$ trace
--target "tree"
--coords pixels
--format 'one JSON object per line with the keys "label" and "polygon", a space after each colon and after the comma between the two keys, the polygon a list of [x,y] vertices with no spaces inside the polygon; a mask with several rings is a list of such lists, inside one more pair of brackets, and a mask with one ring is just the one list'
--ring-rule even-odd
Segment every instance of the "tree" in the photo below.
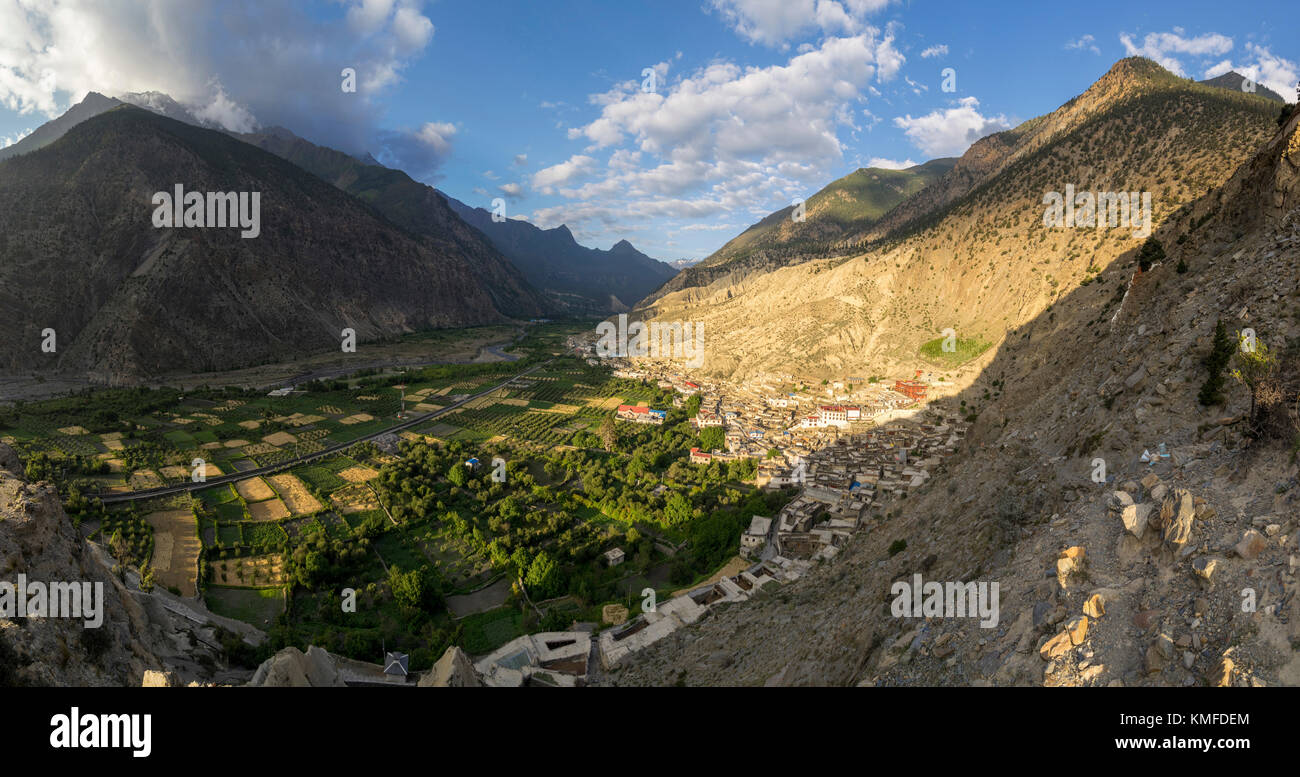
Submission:
{"label": "tree", "polygon": [[447,476],[449,481],[454,485],[460,487],[464,487],[468,481],[468,474],[464,465],[460,463],[455,463],[450,468]]}
{"label": "tree", "polygon": [[396,602],[404,607],[415,609],[419,609],[423,607],[426,592],[424,577],[418,569],[403,573],[399,567],[393,566],[389,571],[389,586]]}
{"label": "tree", "polygon": [[599,429],[599,435],[606,452],[612,452],[618,443],[618,434],[614,420],[612,416],[607,416],[602,423]]}
{"label": "tree", "polygon": [[725,434],[720,427],[706,427],[700,431],[699,436],[700,444],[700,448],[706,451],[710,451],[723,448],[725,444]]}
{"label": "tree", "polygon": [[1272,404],[1275,393],[1280,400],[1280,392],[1276,391],[1274,377],[1277,367],[1277,359],[1270,352],[1264,341],[1257,341],[1252,349],[1239,348],[1235,354],[1237,367],[1231,372],[1234,378],[1248,387],[1251,395],[1251,403],[1249,415],[1253,428],[1257,413],[1261,404],[1266,405]]}
{"label": "tree", "polygon": [[699,412],[702,402],[702,397],[698,394],[689,396],[684,405],[684,408],[687,418],[694,418]]}
{"label": "tree", "polygon": [[1137,256],[1140,269],[1144,272],[1149,271],[1153,264],[1165,260],[1165,253],[1163,247],[1159,240],[1153,237],[1148,237],[1139,250]]}
{"label": "tree", "polygon": [[1236,344],[1228,334],[1221,318],[1216,324],[1211,350],[1203,361],[1209,373],[1198,394],[1198,400],[1203,405],[1220,405],[1226,400],[1223,394],[1224,372],[1236,348]]}
{"label": "tree", "polygon": [[680,492],[673,492],[667,499],[663,513],[665,525],[672,526],[686,522],[692,515],[691,505]]}
{"label": "tree", "polygon": [[541,551],[533,560],[528,569],[525,579],[525,583],[535,599],[543,599],[548,598],[554,593],[558,580],[558,571],[555,562],[546,551]]}

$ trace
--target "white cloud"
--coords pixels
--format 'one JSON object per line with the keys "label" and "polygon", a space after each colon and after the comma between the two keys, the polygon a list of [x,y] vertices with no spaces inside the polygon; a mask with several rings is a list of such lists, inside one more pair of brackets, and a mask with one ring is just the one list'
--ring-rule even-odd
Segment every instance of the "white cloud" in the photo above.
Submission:
{"label": "white cloud", "polygon": [[1088,50],[1096,54],[1100,54],[1100,48],[1096,45],[1094,36],[1090,34],[1085,34],[1077,40],[1066,43],[1064,48],[1068,50]]}
{"label": "white cloud", "polygon": [[[422,11],[422,0],[342,0],[324,5],[339,21],[316,18],[297,0],[0,0],[0,105],[19,113],[56,117],[91,90],[110,95],[154,91],[164,92],[196,113],[239,131],[257,124],[287,126],[311,140],[357,153],[391,141],[376,125],[382,93],[431,42],[435,27]],[[357,92],[343,93],[341,70],[356,69]]]}
{"label": "white cloud", "polygon": [[890,4],[891,0],[710,0],[710,6],[743,38],[752,43],[788,48],[790,39],[814,30],[824,34],[856,34],[866,29],[865,18]]}
{"label": "white cloud", "polygon": [[961,154],[975,141],[989,134],[1007,129],[1011,126],[1004,115],[984,116],[977,110],[980,102],[974,97],[961,98],[957,107],[937,110],[925,115],[914,118],[910,115],[894,118],[894,124],[903,130],[910,141],[930,157],[956,156]]}
{"label": "white cloud", "polygon": [[924,49],[921,53],[921,57],[926,59],[936,57],[947,56],[949,52],[948,46],[945,44],[938,44]]}
{"label": "white cloud", "polygon": [[519,154],[514,157],[514,165],[519,167],[523,167],[527,165],[527,154]]}
{"label": "white cloud", "polygon": [[499,191],[509,199],[520,199],[523,195],[523,190],[521,184],[515,182],[500,185]]}
{"label": "white cloud", "polygon": [[545,194],[551,194],[554,187],[569,183],[577,178],[588,175],[596,168],[596,160],[590,156],[582,155],[573,155],[569,160],[543,169],[534,174],[532,180],[532,186]]}
{"label": "white cloud", "polygon": [[35,128],[34,127],[19,131],[9,136],[0,136],[0,149],[16,144],[32,132]]}
{"label": "white cloud", "polygon": [[1281,96],[1290,103],[1295,101],[1296,84],[1300,79],[1300,66],[1295,62],[1272,54],[1269,48],[1260,46],[1252,42],[1247,42],[1246,47],[1248,54],[1253,56],[1253,62],[1248,59],[1240,64],[1234,65],[1230,59],[1225,59],[1206,69],[1202,78],[1209,79],[1227,72],[1234,71],[1259,84],[1263,85]]}
{"label": "white cloud", "polygon": [[1192,37],[1186,36],[1183,28],[1175,27],[1172,32],[1148,33],[1143,39],[1141,45],[1135,43],[1133,36],[1127,33],[1120,33],[1119,38],[1128,56],[1142,56],[1152,59],[1176,75],[1185,76],[1185,72],[1181,61],[1175,55],[1208,56],[1221,56],[1233,48],[1233,39],[1215,32]]}
{"label": "white cloud", "polygon": [[908,158],[902,161],[898,161],[880,157],[873,157],[868,162],[867,167],[895,170],[899,170],[909,168],[920,164]]}

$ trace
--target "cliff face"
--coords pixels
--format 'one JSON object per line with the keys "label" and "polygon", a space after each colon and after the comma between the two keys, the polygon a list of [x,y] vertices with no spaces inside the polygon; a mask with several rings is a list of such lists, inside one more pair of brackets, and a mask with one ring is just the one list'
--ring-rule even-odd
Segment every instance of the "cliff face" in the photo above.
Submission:
{"label": "cliff face", "polygon": [[156,597],[128,589],[111,570],[114,562],[101,548],[85,541],[64,511],[54,487],[47,483],[27,483],[13,449],[0,443],[0,582],[17,585],[21,574],[30,588],[32,583],[89,583],[102,589],[101,625],[89,629],[84,618],[42,617],[0,617],[0,686],[107,686],[140,685],[149,671],[169,671],[186,681],[205,681],[223,672],[218,638],[208,629],[172,615]]}

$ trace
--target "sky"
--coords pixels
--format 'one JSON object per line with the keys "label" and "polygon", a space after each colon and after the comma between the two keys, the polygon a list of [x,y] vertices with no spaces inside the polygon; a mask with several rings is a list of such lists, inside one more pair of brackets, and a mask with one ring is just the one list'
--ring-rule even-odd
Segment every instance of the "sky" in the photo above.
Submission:
{"label": "sky", "polygon": [[[550,228],[566,223],[581,243],[605,249],[622,238],[663,261],[704,258],[758,219],[863,166],[896,168],[963,153],[975,139],[1053,110],[1080,93],[1126,55],[1148,56],[1180,76],[1201,80],[1233,69],[1295,101],[1300,69],[1292,0],[1198,3],[1185,0],[1094,0],[1067,13],[1045,2],[929,2],[922,0],[125,0],[0,0],[0,148],[78,103],[88,93],[165,92],[207,119],[239,132],[279,124],[316,143],[373,156],[465,202]],[[346,89],[345,68],[355,71],[355,90]]]}

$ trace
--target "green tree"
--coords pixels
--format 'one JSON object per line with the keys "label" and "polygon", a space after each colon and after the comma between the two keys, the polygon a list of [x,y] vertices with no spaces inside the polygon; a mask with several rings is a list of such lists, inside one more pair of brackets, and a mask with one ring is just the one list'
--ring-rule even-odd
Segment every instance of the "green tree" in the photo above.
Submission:
{"label": "green tree", "polygon": [[710,451],[724,448],[725,442],[725,434],[721,427],[707,427],[700,430],[699,434],[700,448],[705,451]]}
{"label": "green tree", "polygon": [[1221,318],[1216,325],[1210,353],[1204,358],[1203,363],[1209,373],[1198,394],[1198,400],[1203,405],[1219,405],[1224,403],[1223,387],[1225,379],[1224,372],[1236,348],[1236,343],[1228,334]]}
{"label": "green tree", "polygon": [[618,444],[618,433],[613,416],[607,416],[602,423],[599,429],[599,436],[606,451],[611,453]]}
{"label": "green tree", "polygon": [[684,408],[687,418],[694,418],[699,412],[702,402],[702,397],[698,394],[694,394],[687,398],[684,404]]}
{"label": "green tree", "polygon": [[558,570],[555,562],[546,551],[541,551],[533,560],[528,569],[525,579],[525,583],[534,599],[542,599],[549,598],[555,591],[558,581]]}
{"label": "green tree", "polygon": [[462,463],[457,462],[452,465],[447,474],[448,480],[454,485],[460,487],[464,487],[468,481],[469,477],[466,466]]}
{"label": "green tree", "polygon": [[691,505],[680,492],[672,492],[666,501],[663,513],[666,525],[673,526],[683,523],[690,519],[692,512]]}
{"label": "green tree", "polygon": [[1165,260],[1165,253],[1163,247],[1159,240],[1154,237],[1148,237],[1139,250],[1137,256],[1139,266],[1143,272],[1149,271],[1153,264]]}
{"label": "green tree", "polygon": [[1263,341],[1257,341],[1251,349],[1247,351],[1244,338],[1240,340],[1242,346],[1235,352],[1236,366],[1231,373],[1234,378],[1248,387],[1251,397],[1249,416],[1253,425],[1261,405],[1269,405],[1276,399],[1280,399],[1280,393],[1277,389],[1274,380],[1277,368],[1277,360]]}

